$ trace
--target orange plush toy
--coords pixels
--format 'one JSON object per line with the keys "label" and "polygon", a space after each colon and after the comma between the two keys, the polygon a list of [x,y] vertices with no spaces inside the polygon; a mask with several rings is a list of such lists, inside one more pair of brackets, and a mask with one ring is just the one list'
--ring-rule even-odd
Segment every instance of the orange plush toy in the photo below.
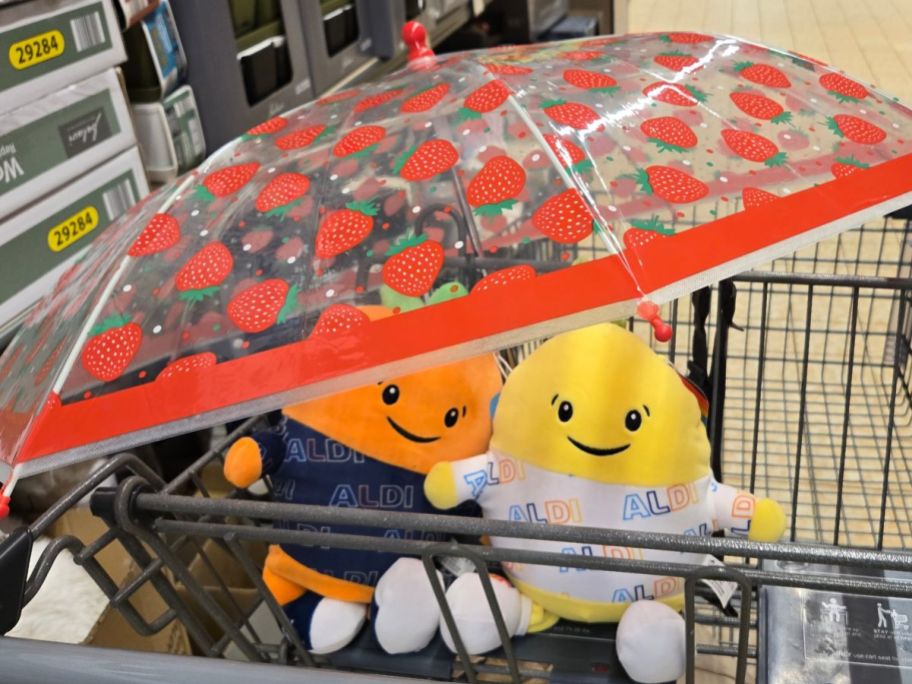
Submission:
{"label": "orange plush toy", "polygon": [[[263,476],[270,477],[274,499],[284,502],[416,512],[437,512],[423,495],[423,478],[437,462],[462,459],[486,449],[491,432],[490,404],[502,385],[494,357],[489,354],[285,408],[279,428],[240,439],[229,449],[224,468],[227,479],[237,487],[246,487]],[[263,574],[264,580],[295,626],[306,646],[316,653],[330,653],[347,645],[361,629],[372,601],[374,606],[373,627],[379,644],[391,654],[420,650],[431,640],[439,622],[439,610],[420,560],[384,553],[282,544],[270,547]],[[404,530],[359,528],[341,525],[324,526],[333,532],[401,538],[410,534]],[[372,319],[390,314],[387,309],[363,307]],[[426,533],[423,538],[439,538]]]}

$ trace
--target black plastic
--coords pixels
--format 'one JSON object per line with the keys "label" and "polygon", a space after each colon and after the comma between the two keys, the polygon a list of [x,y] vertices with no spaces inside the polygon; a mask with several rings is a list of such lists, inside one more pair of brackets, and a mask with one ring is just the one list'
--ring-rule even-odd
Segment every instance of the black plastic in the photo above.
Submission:
{"label": "black plastic", "polygon": [[25,591],[33,539],[31,532],[27,527],[20,527],[10,534],[0,545],[0,635],[6,634],[18,623],[24,604]]}

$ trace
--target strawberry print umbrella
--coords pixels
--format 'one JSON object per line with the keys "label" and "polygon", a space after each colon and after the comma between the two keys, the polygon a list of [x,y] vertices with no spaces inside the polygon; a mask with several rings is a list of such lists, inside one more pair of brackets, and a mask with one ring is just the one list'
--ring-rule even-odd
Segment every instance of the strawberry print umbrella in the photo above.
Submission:
{"label": "strawberry print umbrella", "polygon": [[[0,362],[0,458],[7,494],[14,478],[78,459],[254,413],[637,311],[666,336],[657,305],[912,201],[912,112],[892,97],[806,57],[731,38],[689,33],[608,37],[419,59],[381,83],[359,86],[274,117],[217,152],[197,170],[148,198],[97,240],[88,256],[62,277],[54,293],[35,310]],[[371,322],[357,305],[391,306],[397,315]]]}

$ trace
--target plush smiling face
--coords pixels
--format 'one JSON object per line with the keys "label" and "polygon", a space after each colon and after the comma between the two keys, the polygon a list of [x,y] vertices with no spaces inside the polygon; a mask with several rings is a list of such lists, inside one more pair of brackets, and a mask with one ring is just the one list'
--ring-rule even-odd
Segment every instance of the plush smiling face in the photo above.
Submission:
{"label": "plush smiling face", "polygon": [[490,402],[501,388],[501,377],[493,356],[486,355],[286,408],[286,415],[375,459],[420,473],[427,473],[435,463],[469,457],[486,451],[491,433]]}
{"label": "plush smiling face", "polygon": [[539,467],[601,482],[641,486],[668,485],[692,481],[709,474],[709,445],[696,398],[685,386],[675,370],[633,334],[613,324],[602,324],[560,335],[546,342],[515,369],[505,384],[495,414],[492,448]]}

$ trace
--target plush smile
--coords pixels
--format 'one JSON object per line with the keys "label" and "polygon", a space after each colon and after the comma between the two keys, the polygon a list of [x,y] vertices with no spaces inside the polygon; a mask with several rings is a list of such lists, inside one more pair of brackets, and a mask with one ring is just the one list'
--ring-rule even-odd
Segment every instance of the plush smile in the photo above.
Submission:
{"label": "plush smile", "polygon": [[440,436],[424,437],[411,433],[399,425],[391,418],[387,416],[387,420],[393,429],[402,436],[411,441],[418,443],[430,443],[439,440]]}
{"label": "plush smile", "polygon": [[577,448],[593,456],[610,456],[615,455],[624,451],[630,446],[629,444],[617,447],[609,448],[598,448],[589,446],[579,442],[569,436],[566,438]]}

